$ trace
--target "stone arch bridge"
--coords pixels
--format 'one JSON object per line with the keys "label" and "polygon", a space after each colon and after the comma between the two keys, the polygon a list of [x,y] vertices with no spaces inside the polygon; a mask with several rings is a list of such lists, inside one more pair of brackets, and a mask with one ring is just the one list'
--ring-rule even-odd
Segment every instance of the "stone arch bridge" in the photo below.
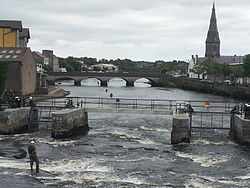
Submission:
{"label": "stone arch bridge", "polygon": [[152,87],[156,87],[161,86],[161,82],[163,77],[164,77],[164,74],[160,73],[139,72],[103,72],[99,73],[95,72],[47,72],[47,79],[48,83],[53,85],[56,81],[61,80],[74,80],[74,85],[79,86],[81,85],[81,81],[84,80],[91,78],[95,78],[99,80],[101,84],[101,86],[107,86],[108,81],[112,79],[113,78],[120,78],[126,81],[126,86],[134,86],[134,82],[139,79],[141,78],[145,78],[149,80]]}

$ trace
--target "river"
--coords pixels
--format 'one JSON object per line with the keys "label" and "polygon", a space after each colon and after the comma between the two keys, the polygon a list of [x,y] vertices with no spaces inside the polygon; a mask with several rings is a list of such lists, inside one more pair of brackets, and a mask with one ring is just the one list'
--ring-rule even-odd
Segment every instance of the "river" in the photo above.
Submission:
{"label": "river", "polygon": [[[241,146],[231,140],[226,131],[220,132],[212,131],[206,134],[193,137],[190,144],[186,143],[175,145],[170,144],[172,117],[165,115],[120,114],[104,113],[89,113],[89,122],[90,130],[87,136],[79,136],[73,139],[57,140],[50,138],[50,129],[41,128],[39,132],[4,136],[0,136],[0,147],[18,145],[25,149],[31,140],[36,140],[40,162],[40,173],[31,173],[29,169],[29,159],[16,159],[6,156],[0,157],[0,187],[6,188],[15,187],[94,187],[122,188],[151,187],[157,188],[166,187],[224,188],[233,187],[250,187],[250,148],[246,146]],[[113,81],[108,88],[98,86],[99,82],[91,80],[80,86],[72,86],[72,83],[65,82],[60,84],[63,89],[71,91],[71,96],[108,97],[112,93],[114,97],[135,98],[193,100],[233,100],[222,97],[177,89],[159,88],[150,87],[146,84],[137,83],[135,87],[116,87],[124,85],[123,81],[117,80]]]}

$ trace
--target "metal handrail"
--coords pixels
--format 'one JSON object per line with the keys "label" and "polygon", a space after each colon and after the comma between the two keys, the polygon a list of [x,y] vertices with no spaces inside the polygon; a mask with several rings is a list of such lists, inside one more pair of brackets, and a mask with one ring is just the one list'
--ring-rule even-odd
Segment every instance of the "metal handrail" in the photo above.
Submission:
{"label": "metal handrail", "polygon": [[225,101],[209,101],[211,107],[205,107],[204,104],[207,101],[202,101],[178,100],[156,99],[152,99],[120,98],[115,98],[93,97],[87,97],[82,96],[78,97],[74,97],[54,98],[47,98],[47,100],[37,102],[37,105],[42,106],[58,106],[64,107],[67,100],[71,100],[76,108],[80,107],[85,108],[91,106],[97,108],[120,108],[143,109],[153,110],[157,109],[172,110],[176,110],[182,103],[184,107],[186,104],[190,104],[195,111],[221,112],[230,112],[233,107],[239,104],[239,102]]}

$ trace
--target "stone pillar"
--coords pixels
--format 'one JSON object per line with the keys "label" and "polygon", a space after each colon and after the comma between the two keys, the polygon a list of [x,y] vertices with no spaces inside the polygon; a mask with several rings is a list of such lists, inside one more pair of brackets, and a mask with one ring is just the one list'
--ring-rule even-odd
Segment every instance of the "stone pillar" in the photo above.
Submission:
{"label": "stone pillar", "polygon": [[74,81],[74,86],[81,86],[81,81]]}
{"label": "stone pillar", "polygon": [[190,142],[190,119],[187,113],[183,114],[174,114],[173,116],[173,120],[171,136],[171,144],[177,144],[183,142]]}
{"label": "stone pillar", "polygon": [[[30,112],[31,107],[23,107],[19,108],[15,108],[5,109],[4,111],[0,111],[0,134],[13,134],[26,132],[28,131],[28,127]],[[37,110],[33,115],[32,119],[33,121],[36,117],[37,119]]]}
{"label": "stone pillar", "polygon": [[235,138],[235,114],[231,114],[230,119],[230,130],[229,135],[233,138]]}
{"label": "stone pillar", "polygon": [[86,111],[82,108],[78,109],[69,109],[63,110],[53,113],[52,114],[52,127],[51,136],[56,139],[61,138],[69,138],[73,136],[81,134],[85,134],[89,131],[88,122],[88,115]]}
{"label": "stone pillar", "polygon": [[106,87],[108,86],[107,81],[102,81],[101,79],[101,86]]}
{"label": "stone pillar", "polygon": [[250,119],[246,119],[242,117],[239,115],[235,115],[234,118],[235,118],[234,121],[235,125],[234,123],[234,135],[236,140],[241,144],[246,145],[250,145]]}
{"label": "stone pillar", "polygon": [[133,81],[131,82],[127,81],[126,84],[127,87],[134,87],[134,82]]}
{"label": "stone pillar", "polygon": [[29,121],[28,128],[29,132],[39,131],[38,130],[39,126],[38,117],[38,109],[34,108],[31,108],[30,111],[29,118],[31,118]]}

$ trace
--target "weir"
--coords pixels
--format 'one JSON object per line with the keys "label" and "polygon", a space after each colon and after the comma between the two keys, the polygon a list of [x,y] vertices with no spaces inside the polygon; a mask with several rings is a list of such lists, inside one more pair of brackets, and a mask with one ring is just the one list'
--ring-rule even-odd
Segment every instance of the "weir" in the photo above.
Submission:
{"label": "weir", "polygon": [[[11,114],[19,119],[25,119],[26,123],[25,125],[16,121],[13,125],[6,128],[7,123],[11,120],[3,120],[5,116],[0,114],[0,120],[1,124],[0,129],[4,129],[6,134],[13,134],[17,123],[22,130],[27,130],[27,123],[29,128],[34,128],[39,123],[46,122],[52,124],[51,136],[55,138],[66,138],[71,137],[77,134],[88,133],[88,112],[109,113],[142,114],[149,114],[172,115],[173,119],[171,137],[171,143],[176,144],[182,142],[190,142],[191,132],[196,129],[230,129],[230,133],[242,143],[246,144],[250,142],[248,136],[250,132],[248,128],[250,122],[244,118],[241,118],[231,113],[234,106],[239,103],[235,103],[222,101],[210,101],[210,107],[204,106],[207,102],[201,101],[190,101],[168,100],[140,99],[116,98],[75,97],[67,97],[63,98],[51,98],[45,101],[40,102],[39,101],[33,109],[35,116],[29,120],[29,114],[33,114],[33,112],[27,109],[24,117],[15,114],[22,114],[23,109],[11,109],[1,113],[4,114]],[[195,112],[187,110],[187,106],[192,107]],[[204,125],[204,119],[205,121],[210,125]]]}

